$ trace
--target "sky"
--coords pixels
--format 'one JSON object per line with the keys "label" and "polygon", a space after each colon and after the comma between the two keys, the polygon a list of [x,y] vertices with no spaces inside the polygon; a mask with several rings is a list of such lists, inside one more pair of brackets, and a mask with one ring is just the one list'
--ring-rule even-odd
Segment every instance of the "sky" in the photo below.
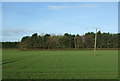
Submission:
{"label": "sky", "polygon": [[76,34],[84,35],[85,33],[95,31],[96,26],[101,32],[105,32],[116,33],[118,32],[118,3],[116,2],[3,2],[2,5],[2,41],[20,41],[23,36],[30,36],[34,33],[39,33],[37,34],[43,35],[47,33],[51,34],[62,35],[65,33]]}
{"label": "sky", "polygon": [[119,0],[2,0],[2,2],[119,2]]}

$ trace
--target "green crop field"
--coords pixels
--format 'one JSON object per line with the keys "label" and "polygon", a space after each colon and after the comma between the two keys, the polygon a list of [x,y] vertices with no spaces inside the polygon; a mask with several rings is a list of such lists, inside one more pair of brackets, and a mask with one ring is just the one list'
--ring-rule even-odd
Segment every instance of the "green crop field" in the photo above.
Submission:
{"label": "green crop field", "polygon": [[93,51],[81,50],[83,51],[28,51],[10,50],[3,50],[2,56],[3,66],[3,76],[2,74],[3,79],[117,79],[118,77],[118,51],[116,50],[100,50],[96,51],[97,56],[93,56]]}

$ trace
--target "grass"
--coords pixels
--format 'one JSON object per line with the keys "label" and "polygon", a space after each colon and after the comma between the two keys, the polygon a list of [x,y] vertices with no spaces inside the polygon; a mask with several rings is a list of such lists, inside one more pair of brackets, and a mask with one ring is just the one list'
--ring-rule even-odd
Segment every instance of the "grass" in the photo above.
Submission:
{"label": "grass", "polygon": [[28,51],[10,50],[3,50],[3,54],[2,58],[3,64],[3,76],[2,74],[3,79],[117,79],[118,77],[118,51],[116,50],[102,50],[96,51],[97,56],[93,56],[93,51],[54,51]]}

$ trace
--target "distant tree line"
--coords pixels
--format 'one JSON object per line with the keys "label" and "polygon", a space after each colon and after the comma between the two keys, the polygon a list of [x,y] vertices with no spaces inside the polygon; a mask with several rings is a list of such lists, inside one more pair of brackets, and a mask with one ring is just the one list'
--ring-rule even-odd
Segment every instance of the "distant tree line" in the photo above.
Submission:
{"label": "distant tree line", "polygon": [[2,42],[2,48],[19,48],[18,44],[21,42]]}
{"label": "distant tree line", "polygon": [[[93,32],[87,32],[89,33],[85,33],[85,35],[81,35],[81,37],[79,34],[75,35],[73,35],[66,33],[63,35],[54,35],[46,34],[42,36],[37,34],[38,33],[35,33],[31,36],[26,36],[22,38],[20,42],[3,42],[2,45],[3,48],[19,48],[24,50],[27,49],[54,49],[69,48],[94,48],[94,43],[95,39],[94,41],[95,33]],[[118,41],[118,37],[119,39],[118,35],[120,34],[103,33],[101,33],[100,30],[97,34],[97,48],[119,48]]]}

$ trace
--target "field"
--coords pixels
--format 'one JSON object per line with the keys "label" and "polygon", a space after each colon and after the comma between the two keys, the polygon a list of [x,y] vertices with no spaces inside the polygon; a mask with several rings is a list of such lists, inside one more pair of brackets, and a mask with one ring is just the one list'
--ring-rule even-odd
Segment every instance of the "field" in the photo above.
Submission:
{"label": "field", "polygon": [[28,51],[10,50],[4,50],[2,51],[3,57],[2,55],[3,67],[3,76],[2,74],[3,79],[117,79],[118,77],[118,51],[116,50],[100,50],[96,51],[97,56],[93,56],[93,51],[84,50],[80,51]]}

